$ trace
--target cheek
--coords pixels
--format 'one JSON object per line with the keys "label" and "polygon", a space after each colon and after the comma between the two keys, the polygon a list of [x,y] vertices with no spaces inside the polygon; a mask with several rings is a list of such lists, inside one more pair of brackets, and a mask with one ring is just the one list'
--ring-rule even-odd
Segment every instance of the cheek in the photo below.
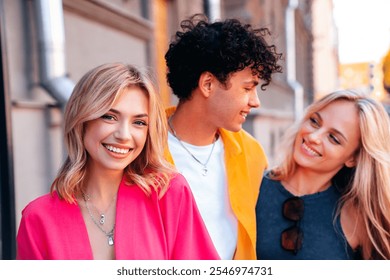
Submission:
{"label": "cheek", "polygon": [[299,129],[297,132],[294,143],[295,147],[297,147],[302,143],[304,138],[313,131],[310,128],[310,127],[305,124],[303,124]]}
{"label": "cheek", "polygon": [[114,132],[110,131],[113,129],[109,126],[95,125],[91,125],[87,127],[86,126],[85,132],[83,138],[83,142],[84,146],[88,153],[92,153],[97,151],[101,146],[101,142],[102,142]]}
{"label": "cheek", "polygon": [[136,132],[138,133],[134,134],[134,138],[138,145],[139,146],[144,146],[146,142],[148,134],[148,130],[144,129],[146,130],[141,130]]}
{"label": "cheek", "polygon": [[98,149],[97,150],[96,143],[97,142],[93,141],[90,137],[85,137],[83,141],[84,148],[86,152],[89,156],[96,154]]}
{"label": "cheek", "polygon": [[91,149],[93,145],[94,142],[96,142],[96,138],[97,138],[95,134],[97,132],[87,128],[84,134],[83,141],[84,146],[87,151]]}
{"label": "cheek", "polygon": [[298,152],[299,154],[301,143],[302,145],[302,138],[298,133],[293,144],[293,154],[294,160],[297,154]]}
{"label": "cheek", "polygon": [[310,133],[314,130],[312,126],[307,122],[306,122],[304,123],[303,123],[298,133],[299,134],[306,134]]}

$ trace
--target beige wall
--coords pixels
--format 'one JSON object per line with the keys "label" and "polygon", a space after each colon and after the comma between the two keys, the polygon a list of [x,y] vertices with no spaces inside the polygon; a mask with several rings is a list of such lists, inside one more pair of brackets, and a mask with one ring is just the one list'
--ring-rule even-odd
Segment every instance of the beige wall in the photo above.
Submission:
{"label": "beige wall", "polygon": [[66,58],[68,71],[72,80],[77,81],[85,73],[92,68],[100,64],[108,62],[122,62],[134,64],[138,66],[144,67],[148,64],[147,41],[137,38],[129,36],[121,31],[92,20],[81,17],[80,15],[69,12],[65,12],[64,16],[65,22],[66,50]]}
{"label": "beige wall", "polygon": [[314,82],[316,98],[329,93],[337,89],[339,85],[338,78],[338,59],[337,38],[336,29],[332,14],[333,10],[333,6],[332,1],[326,0],[317,0],[313,2],[313,18],[322,20],[313,20],[313,34],[314,40],[313,44],[314,62]]}

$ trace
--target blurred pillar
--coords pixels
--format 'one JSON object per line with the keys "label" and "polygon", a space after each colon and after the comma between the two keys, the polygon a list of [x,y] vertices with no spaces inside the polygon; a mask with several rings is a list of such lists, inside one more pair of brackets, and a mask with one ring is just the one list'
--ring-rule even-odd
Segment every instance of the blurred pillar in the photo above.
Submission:
{"label": "blurred pillar", "polygon": [[0,259],[9,260],[16,258],[16,228],[15,205],[15,195],[14,184],[12,135],[11,126],[12,128],[11,117],[11,105],[10,94],[8,84],[9,79],[7,55],[5,45],[5,38],[4,15],[3,2],[0,0]]}
{"label": "blurred pillar", "polygon": [[288,3],[285,14],[286,32],[286,41],[287,59],[286,63],[287,77],[287,81],[294,93],[294,114],[295,120],[299,120],[301,117],[304,109],[303,102],[303,87],[299,82],[296,77],[296,49],[295,16],[296,9],[298,8],[299,2],[298,0],[289,0]]}
{"label": "blurred pillar", "polygon": [[152,1],[153,5],[152,10],[152,21],[155,23],[154,34],[156,62],[156,67],[155,71],[157,76],[157,80],[162,100],[165,106],[170,106],[170,89],[166,81],[166,66],[164,57],[166,52],[168,48],[168,33],[167,29],[168,19],[168,0],[156,0]]}

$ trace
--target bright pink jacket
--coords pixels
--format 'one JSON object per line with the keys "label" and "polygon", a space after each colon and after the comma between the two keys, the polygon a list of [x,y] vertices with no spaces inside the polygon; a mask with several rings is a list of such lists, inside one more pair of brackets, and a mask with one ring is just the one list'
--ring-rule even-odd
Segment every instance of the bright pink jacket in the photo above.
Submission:
{"label": "bright pink jacket", "polygon": [[[153,191],[149,197],[138,187],[134,185],[128,186],[122,181],[118,190],[116,211],[115,250],[116,259],[134,260],[163,259],[220,259],[214,247],[202,220],[187,182],[182,175],[178,174],[171,182],[168,190],[162,199],[158,200],[157,193]],[[88,234],[78,204],[70,204],[58,198],[57,194],[52,195],[47,194],[29,203],[23,211],[17,238],[17,259],[59,259],[64,260],[93,259]]]}

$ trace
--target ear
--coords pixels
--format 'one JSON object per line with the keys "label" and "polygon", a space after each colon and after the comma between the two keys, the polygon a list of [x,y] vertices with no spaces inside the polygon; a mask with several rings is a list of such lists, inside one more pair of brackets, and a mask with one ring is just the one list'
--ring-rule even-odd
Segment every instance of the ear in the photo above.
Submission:
{"label": "ear", "polygon": [[345,166],[349,168],[355,167],[357,163],[356,160],[355,155],[353,156],[345,162]]}
{"label": "ear", "polygon": [[215,79],[214,75],[209,72],[203,72],[200,76],[198,84],[198,86],[200,90],[205,97],[209,97],[210,94],[213,88],[213,82]]}

